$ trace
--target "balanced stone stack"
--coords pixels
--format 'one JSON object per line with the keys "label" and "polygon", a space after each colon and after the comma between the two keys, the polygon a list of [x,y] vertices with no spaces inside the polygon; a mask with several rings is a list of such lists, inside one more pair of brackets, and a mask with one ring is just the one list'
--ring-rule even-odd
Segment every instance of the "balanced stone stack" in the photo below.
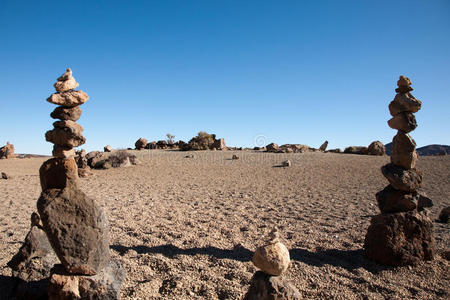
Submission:
{"label": "balanced stone stack", "polygon": [[48,239],[61,264],[55,264],[51,270],[48,288],[48,299],[120,299],[120,287],[125,275],[124,271],[119,264],[110,260],[109,249],[109,227],[106,215],[102,208],[79,189],[78,169],[74,157],[75,153],[74,148],[85,143],[85,139],[82,135],[83,128],[76,122],[82,113],[79,106],[88,100],[88,96],[85,92],[73,90],[79,85],[72,76],[72,71],[68,69],[54,85],[57,92],[51,95],[46,101],[59,105],[51,114],[51,118],[60,119],[54,123],[54,129],[46,133],[46,140],[53,143],[53,158],[44,162],[40,169],[40,177],[42,192],[37,203],[38,212],[42,223],[41,227]]}
{"label": "balanced stone stack", "polygon": [[367,257],[381,264],[397,266],[414,264],[420,261],[432,260],[434,256],[434,243],[432,235],[433,223],[427,215],[427,208],[433,205],[432,201],[423,193],[418,191],[423,185],[422,172],[415,167],[418,156],[416,150],[416,143],[409,134],[417,125],[414,113],[420,110],[422,103],[411,94],[412,89],[410,79],[401,75],[398,81],[397,95],[389,105],[389,110],[392,117],[387,124],[392,128],[398,130],[393,140],[391,154],[391,162],[380,169],[389,182],[388,186],[376,194],[376,197],[381,214],[373,217],[366,236],[364,246]]}
{"label": "balanced stone stack", "polygon": [[299,299],[301,298],[297,289],[287,281],[282,279],[281,276],[288,268],[290,263],[290,257],[289,252],[285,245],[281,243],[278,231],[275,228],[270,234],[266,243],[262,246],[257,248],[252,261],[255,266],[261,270],[256,272],[253,276],[250,283],[250,287],[243,300],[261,300],[284,299],[288,300]]}

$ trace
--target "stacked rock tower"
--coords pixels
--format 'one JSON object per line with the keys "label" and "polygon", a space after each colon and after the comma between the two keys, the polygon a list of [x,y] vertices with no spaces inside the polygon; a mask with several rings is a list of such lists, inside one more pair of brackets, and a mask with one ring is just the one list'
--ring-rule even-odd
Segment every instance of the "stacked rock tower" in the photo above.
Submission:
{"label": "stacked rock tower", "polygon": [[376,194],[376,197],[381,214],[373,217],[365,238],[364,246],[367,257],[381,264],[397,266],[413,264],[425,260],[432,260],[434,256],[434,244],[432,235],[433,225],[427,214],[427,208],[433,205],[431,200],[422,192],[417,191],[423,186],[422,172],[415,167],[418,156],[416,150],[416,144],[409,133],[417,127],[416,119],[414,113],[420,110],[422,103],[411,94],[412,89],[410,79],[401,75],[397,83],[396,95],[389,105],[389,110],[392,117],[388,122],[389,127],[398,131],[392,141],[391,162],[381,168],[382,173],[389,182],[388,186]]}
{"label": "stacked rock tower", "polygon": [[74,159],[75,152],[73,148],[85,144],[85,139],[82,135],[83,127],[75,122],[81,117],[81,110],[79,106],[86,102],[89,97],[84,91],[74,90],[78,85],[72,75],[72,71],[68,69],[54,85],[57,92],[51,95],[46,101],[59,105],[51,114],[51,118],[60,119],[53,123],[54,128],[45,134],[46,140],[54,144],[53,151],[54,157],[44,162],[40,169],[40,177],[42,190],[37,206],[43,228],[52,248],[61,262],[52,268],[49,282],[48,293],[49,299],[118,299],[120,294],[120,287],[125,275],[119,264],[110,260],[109,249],[109,227],[106,215],[101,207],[79,189],[79,183],[77,165]]}
{"label": "stacked rock tower", "polygon": [[266,243],[262,246],[257,248],[252,260],[254,265],[262,271],[256,271],[252,278],[249,289],[243,299],[244,300],[261,300],[284,299],[301,299],[300,295],[297,289],[287,281],[282,279],[281,276],[288,269],[290,262],[290,257],[289,252],[285,245],[281,242],[279,234],[276,227],[270,234]]}

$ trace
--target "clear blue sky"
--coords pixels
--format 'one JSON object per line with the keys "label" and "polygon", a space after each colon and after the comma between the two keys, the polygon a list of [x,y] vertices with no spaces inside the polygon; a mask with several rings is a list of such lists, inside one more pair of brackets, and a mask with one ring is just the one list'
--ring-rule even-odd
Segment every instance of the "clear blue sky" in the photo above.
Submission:
{"label": "clear blue sky", "polygon": [[423,101],[423,109],[416,114],[419,126],[412,134],[419,146],[436,143],[450,144],[449,100],[450,76],[450,0],[366,1],[212,1],[24,1],[0,0],[0,144],[14,143],[18,153],[51,153],[52,144],[45,142],[44,135],[54,120],[48,116],[55,106],[45,101],[54,90],[52,84],[69,66],[82,89],[90,95],[90,99],[82,108],[84,113],[78,122],[85,128],[86,150],[102,149],[106,144],[116,147],[131,147],[139,137],[155,140],[164,139],[166,133],[172,133],[179,139],[188,140],[200,130],[216,133],[232,146],[254,146],[255,136],[264,135],[268,143],[303,143],[317,148],[326,139],[331,148],[353,145],[366,145],[375,140],[390,142],[396,133],[385,124],[390,117],[387,106],[394,96],[398,76],[404,74],[412,79],[415,97]]}

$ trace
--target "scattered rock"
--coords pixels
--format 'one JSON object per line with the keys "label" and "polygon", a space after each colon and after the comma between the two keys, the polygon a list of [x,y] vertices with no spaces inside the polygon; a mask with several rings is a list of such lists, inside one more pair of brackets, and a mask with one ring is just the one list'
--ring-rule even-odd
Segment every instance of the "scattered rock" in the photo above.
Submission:
{"label": "scattered rock", "polygon": [[289,160],[285,160],[287,161],[283,161],[282,164],[283,167],[290,167],[291,165],[291,161]]}
{"label": "scattered rock", "polygon": [[7,179],[11,179],[11,177],[4,172],[1,172],[1,178],[7,180]]}
{"label": "scattered rock", "polygon": [[112,152],[113,149],[112,148],[110,145],[108,145],[104,147],[104,152]]}
{"label": "scattered rock", "polygon": [[328,145],[328,141],[325,141],[319,148],[319,150],[325,152]]}
{"label": "scattered rock", "polygon": [[4,146],[0,148],[0,159],[7,159],[14,158],[16,157],[14,153],[14,145],[7,142],[7,145]]}
{"label": "scattered rock", "polygon": [[400,166],[395,165],[391,163],[386,165],[381,168],[382,174],[386,177],[393,188],[404,191],[409,192],[419,189],[423,186],[422,179],[422,172],[415,168],[407,170]]}
{"label": "scattered rock", "polygon": [[232,157],[232,160],[237,160],[241,158],[239,156],[234,154]]}
{"label": "scattered rock", "polygon": [[215,139],[214,143],[212,145],[212,149],[221,150],[225,150],[227,149],[224,138],[219,138],[221,139]]}
{"label": "scattered rock", "polygon": [[80,107],[79,106],[71,107],[59,106],[49,115],[54,119],[76,121],[80,118],[82,111]]}
{"label": "scattered rock", "polygon": [[379,141],[375,141],[371,143],[367,149],[367,154],[370,155],[380,156],[385,155],[385,146]]}
{"label": "scattered rock", "polygon": [[141,138],[136,141],[135,146],[136,150],[141,150],[145,149],[146,146],[148,142],[145,138]]}
{"label": "scattered rock", "polygon": [[368,149],[367,147],[359,146],[350,146],[344,149],[344,153],[351,154],[355,154],[364,155],[368,153]]}
{"label": "scattered rock", "polygon": [[440,213],[439,216],[439,221],[443,223],[449,223],[450,219],[450,206],[446,206],[448,207],[443,208]]}
{"label": "scattered rock", "polygon": [[368,258],[384,265],[401,266],[415,264],[424,261],[432,260],[434,257],[434,241],[432,236],[433,226],[431,220],[423,213],[415,211],[401,213],[389,214],[382,214],[373,217],[366,236],[364,246],[365,252]]}
{"label": "scattered rock", "polygon": [[72,186],[64,189],[49,189],[43,191],[37,203],[38,211],[42,220],[44,230],[55,252],[67,271],[72,274],[77,274],[94,275],[109,262],[109,229],[106,215],[102,209],[90,198],[77,188]]}
{"label": "scattered rock", "polygon": [[250,288],[242,300],[274,300],[278,299],[283,300],[293,300],[302,299],[302,298],[298,290],[291,284],[285,280],[278,276],[272,276],[261,271],[257,271],[253,276],[250,281]]}
{"label": "scattered rock", "polygon": [[269,152],[275,152],[279,150],[279,148],[277,144],[276,143],[272,143],[266,146],[266,151]]}

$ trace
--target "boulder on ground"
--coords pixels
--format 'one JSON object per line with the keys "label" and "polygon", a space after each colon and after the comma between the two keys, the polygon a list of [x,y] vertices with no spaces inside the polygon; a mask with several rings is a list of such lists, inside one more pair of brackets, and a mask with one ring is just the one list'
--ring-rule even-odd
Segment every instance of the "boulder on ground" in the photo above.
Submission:
{"label": "boulder on ground", "polygon": [[357,154],[364,155],[368,153],[368,149],[367,147],[359,146],[350,146],[346,148],[345,147],[344,153],[351,154]]}
{"label": "boulder on ground", "polygon": [[335,153],[342,153],[342,150],[338,148],[334,149],[331,149],[326,151],[326,152]]}
{"label": "boulder on ground", "polygon": [[269,152],[275,152],[279,150],[279,146],[275,143],[271,143],[266,146],[266,151]]}
{"label": "boulder on ground", "polygon": [[113,149],[112,148],[110,145],[108,145],[104,147],[104,152],[112,152]]}
{"label": "boulder on ground", "polygon": [[290,167],[291,165],[291,161],[289,160],[285,160],[287,161],[283,161],[282,164],[283,167]]}
{"label": "boulder on ground", "polygon": [[145,148],[148,149],[155,149],[157,148],[157,144],[156,141],[154,141],[147,143],[147,144]]}
{"label": "boulder on ground", "polygon": [[1,179],[5,179],[6,180],[11,178],[9,175],[4,172],[1,172]]}
{"label": "boulder on ground", "polygon": [[328,145],[328,141],[325,141],[319,148],[319,150],[325,152]]}
{"label": "boulder on ground", "polygon": [[14,158],[16,157],[14,153],[14,145],[7,142],[7,145],[4,146],[0,148],[0,159],[7,159]]}
{"label": "boulder on ground", "polygon": [[411,211],[402,213],[384,214],[377,215],[372,218],[365,238],[364,247],[366,255],[371,260],[384,265],[401,266],[415,264],[424,261],[432,260],[435,253],[433,235],[433,226],[432,221],[428,218],[424,212]]}
{"label": "boulder on ground", "polygon": [[287,300],[293,300],[302,299],[301,295],[294,285],[291,284],[287,281],[278,276],[272,276],[261,271],[257,271],[253,276],[250,281],[250,285],[249,289],[242,300],[274,300],[278,299]]}
{"label": "boulder on ground", "polygon": [[239,156],[234,154],[232,157],[232,160],[238,160],[239,158]]}
{"label": "boulder on ground", "polygon": [[367,154],[370,155],[380,156],[385,155],[386,149],[385,151],[385,146],[379,141],[375,141],[371,143],[367,149]]}
{"label": "boulder on ground", "polygon": [[141,150],[145,149],[146,146],[148,142],[145,138],[139,138],[135,143],[135,149],[137,150]]}
{"label": "boulder on ground", "polygon": [[39,170],[41,186],[43,191],[55,188],[62,189],[68,186],[78,186],[78,169],[74,159],[72,158],[67,159],[57,158],[53,158],[48,160],[43,163]]}
{"label": "boulder on ground", "polygon": [[37,204],[38,211],[41,218],[44,230],[54,250],[67,272],[73,274],[96,275],[109,261],[109,227],[106,215],[102,208],[97,205],[93,200],[85,195],[82,191],[75,187],[71,186],[64,189],[49,189],[42,192]]}
{"label": "boulder on ground", "polygon": [[407,170],[402,167],[389,163],[389,164],[382,166],[381,170],[383,175],[387,178],[392,187],[398,190],[409,192],[415,191],[423,186],[422,177],[422,172],[415,168]]}
{"label": "boulder on ground", "polygon": [[224,138],[219,138],[221,139],[215,139],[213,144],[212,145],[211,149],[221,150],[225,150],[227,149],[226,146]]}
{"label": "boulder on ground", "polygon": [[67,273],[61,265],[56,265],[51,271],[48,293],[50,300],[55,299],[96,299],[119,300],[121,286],[126,276],[126,272],[121,266],[119,262],[112,260],[102,269],[94,276],[89,276],[75,275]]}
{"label": "boulder on ground", "polygon": [[439,217],[439,221],[443,223],[448,223],[450,220],[450,206],[446,206],[448,207],[443,208],[440,213]]}

